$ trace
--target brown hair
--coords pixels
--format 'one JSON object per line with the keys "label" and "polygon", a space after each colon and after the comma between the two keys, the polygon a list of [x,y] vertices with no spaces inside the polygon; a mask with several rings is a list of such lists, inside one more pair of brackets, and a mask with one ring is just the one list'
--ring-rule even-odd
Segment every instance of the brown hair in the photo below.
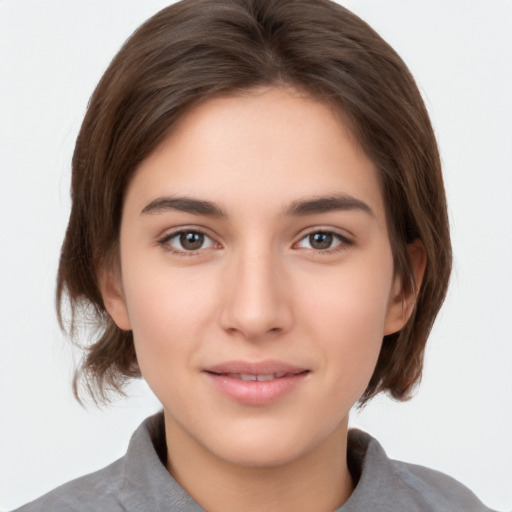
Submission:
{"label": "brown hair", "polygon": [[98,287],[97,270],[116,258],[123,201],[128,182],[140,163],[157,147],[175,121],[195,103],[214,96],[235,94],[258,86],[287,85],[304,90],[320,100],[336,106],[348,118],[358,142],[380,171],[396,271],[409,291],[416,286],[407,251],[407,244],[419,238],[425,246],[427,263],[423,281],[412,316],[400,332],[384,338],[378,363],[360,404],[384,390],[397,399],[406,399],[420,377],[426,340],[446,292],[451,266],[451,247],[440,161],[435,138],[422,98],[409,71],[398,55],[372,28],[348,10],[328,0],[184,0],[165,8],[147,21],[127,41],[107,69],[92,96],[76,144],[72,165],[72,209],[61,255],[57,287],[57,308],[63,325],[62,305],[67,296],[71,307],[70,332],[75,333],[77,313],[91,313],[99,323],[98,339],[87,347],[82,364],[75,374],[74,389],[78,397],[78,382],[82,376],[93,397],[106,400],[111,389],[121,392],[125,379],[139,375],[131,332],[121,331],[108,316]]}

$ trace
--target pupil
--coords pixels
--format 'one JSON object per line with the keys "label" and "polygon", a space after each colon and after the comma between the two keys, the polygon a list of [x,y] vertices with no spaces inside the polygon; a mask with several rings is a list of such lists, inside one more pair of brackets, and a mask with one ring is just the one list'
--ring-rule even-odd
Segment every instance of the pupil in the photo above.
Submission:
{"label": "pupil", "polygon": [[318,249],[327,249],[332,245],[333,235],[329,233],[313,233],[309,238],[311,247]]}
{"label": "pupil", "polygon": [[180,242],[183,248],[187,250],[195,250],[200,249],[204,242],[204,235],[200,233],[194,232],[189,232],[180,234]]}

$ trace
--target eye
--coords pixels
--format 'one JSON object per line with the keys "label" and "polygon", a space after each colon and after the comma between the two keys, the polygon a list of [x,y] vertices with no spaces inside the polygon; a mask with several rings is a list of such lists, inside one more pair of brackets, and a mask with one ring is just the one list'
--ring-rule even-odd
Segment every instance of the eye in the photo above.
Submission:
{"label": "eye", "polygon": [[217,245],[213,240],[204,233],[194,230],[183,230],[170,235],[161,240],[160,243],[169,248],[174,252],[182,253],[185,252],[193,252],[214,247]]}
{"label": "eye", "polygon": [[341,235],[327,231],[317,231],[308,234],[299,241],[297,245],[298,247],[320,251],[324,251],[328,252],[340,248],[340,246],[350,244],[350,241]]}

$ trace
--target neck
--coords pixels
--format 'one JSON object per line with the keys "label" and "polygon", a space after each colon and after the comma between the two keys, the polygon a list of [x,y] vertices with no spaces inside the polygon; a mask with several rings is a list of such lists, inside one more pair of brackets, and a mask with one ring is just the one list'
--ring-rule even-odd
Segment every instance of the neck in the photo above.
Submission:
{"label": "neck", "polygon": [[274,466],[243,466],[221,459],[205,449],[189,436],[166,415],[166,439],[169,453],[167,468],[177,481],[194,499],[197,503],[210,512],[259,511],[300,512],[305,511],[331,512],[341,506],[349,497],[353,490],[353,484],[346,462],[347,436],[347,421],[320,444],[292,461]]}

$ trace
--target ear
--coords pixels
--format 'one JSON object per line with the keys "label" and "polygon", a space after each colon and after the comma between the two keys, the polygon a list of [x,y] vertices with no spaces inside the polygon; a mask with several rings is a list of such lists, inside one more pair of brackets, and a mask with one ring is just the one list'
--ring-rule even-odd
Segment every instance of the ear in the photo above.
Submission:
{"label": "ear", "polygon": [[108,313],[117,326],[122,330],[128,331],[132,329],[129,318],[120,274],[120,270],[113,268],[109,264],[108,268],[105,266],[99,271],[98,276],[99,287],[105,307]]}
{"label": "ear", "polygon": [[407,250],[409,259],[415,280],[415,287],[409,290],[405,290],[403,285],[401,276],[396,274],[390,297],[386,319],[384,335],[387,335],[395,333],[402,329],[409,319],[415,307],[417,296],[421,287],[426,265],[426,252],[423,243],[419,239],[407,245]]}

